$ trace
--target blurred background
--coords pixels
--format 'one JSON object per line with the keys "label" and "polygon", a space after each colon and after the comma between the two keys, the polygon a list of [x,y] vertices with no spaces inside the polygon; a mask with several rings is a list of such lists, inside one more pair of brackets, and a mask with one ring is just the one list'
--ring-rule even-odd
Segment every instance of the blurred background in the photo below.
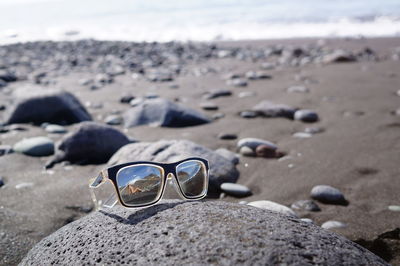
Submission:
{"label": "blurred background", "polygon": [[146,1],[124,0],[71,0],[67,1],[57,0],[1,0],[0,5],[0,43],[10,43],[20,41],[45,40],[69,40],[87,38],[107,40],[154,41],[188,40],[201,41],[221,40],[268,39],[303,37],[343,37],[364,36],[369,37],[396,36],[400,35],[400,0],[340,0],[336,1],[308,0],[303,1],[289,0],[216,0],[209,1],[193,0],[182,1],[178,0],[164,1],[152,0]]}

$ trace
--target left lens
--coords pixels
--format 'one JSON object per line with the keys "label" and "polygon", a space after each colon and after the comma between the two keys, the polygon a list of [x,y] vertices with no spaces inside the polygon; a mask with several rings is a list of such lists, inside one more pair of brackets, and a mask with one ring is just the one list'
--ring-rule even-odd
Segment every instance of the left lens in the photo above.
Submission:
{"label": "left lens", "polygon": [[153,165],[141,164],[139,165],[127,166],[118,171],[116,178],[118,188],[121,200],[126,205],[131,207],[147,205],[152,203],[156,201],[160,198],[162,190],[163,174],[163,168]]}
{"label": "left lens", "polygon": [[197,198],[203,196],[207,193],[208,183],[207,169],[204,163],[200,161],[196,160],[191,160],[180,163],[176,168],[177,177],[179,185],[185,197],[192,198]]}

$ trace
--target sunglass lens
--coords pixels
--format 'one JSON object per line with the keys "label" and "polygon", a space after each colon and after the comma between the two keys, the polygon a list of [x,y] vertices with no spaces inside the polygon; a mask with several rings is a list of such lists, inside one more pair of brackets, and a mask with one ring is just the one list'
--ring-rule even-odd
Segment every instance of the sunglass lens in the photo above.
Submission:
{"label": "sunglass lens", "polygon": [[177,166],[176,170],[178,182],[181,189],[185,197],[192,198],[200,197],[205,195],[207,191],[208,183],[207,171],[205,166],[203,162],[196,160],[191,160],[182,163]]}
{"label": "sunglass lens", "polygon": [[158,200],[161,195],[162,186],[163,180],[163,172],[162,168],[156,166],[148,165],[133,165],[121,169],[117,174],[116,178],[119,192],[121,199],[125,205],[133,207],[136,206],[141,206],[145,205],[150,204]]}

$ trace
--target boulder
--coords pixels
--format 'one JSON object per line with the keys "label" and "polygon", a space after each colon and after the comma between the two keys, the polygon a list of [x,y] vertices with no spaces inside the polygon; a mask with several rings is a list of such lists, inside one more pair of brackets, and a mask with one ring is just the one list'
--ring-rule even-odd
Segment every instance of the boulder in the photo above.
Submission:
{"label": "boulder", "polygon": [[57,142],[56,153],[53,159],[49,161],[45,166],[50,169],[53,165],[62,161],[67,161],[71,163],[82,164],[98,164],[107,162],[114,153],[123,146],[131,142],[128,137],[115,128],[94,122],[82,122],[75,127],[73,131],[65,135],[58,144]]}
{"label": "boulder", "polygon": [[44,156],[48,156],[54,154],[54,141],[47,137],[40,136],[38,137],[27,138],[18,142],[13,146],[13,150],[16,152],[31,156],[35,156],[37,157]]}
{"label": "boulder", "polygon": [[239,174],[235,166],[234,162],[214,151],[190,141],[186,140],[159,140],[161,141],[151,143],[147,142],[142,142],[126,145],[113,155],[109,162],[110,165],[114,165],[132,161],[144,161],[167,162],[173,162],[190,157],[201,157],[207,159],[209,162],[210,169],[209,188],[209,194],[212,195],[217,194],[220,190],[220,185],[225,182],[236,182],[238,178]]}
{"label": "boulder", "polygon": [[141,125],[152,125],[164,127],[182,127],[200,125],[212,121],[199,111],[179,105],[168,100],[160,98],[155,99],[147,99],[142,101],[135,106],[131,108],[124,113],[124,125],[128,128]]}
{"label": "boulder", "polygon": [[284,104],[276,104],[269,101],[262,101],[253,107],[252,110],[258,113],[258,115],[269,118],[282,117],[293,119],[296,109]]}
{"label": "boulder", "polygon": [[15,97],[16,99],[10,108],[8,108],[4,117],[6,124],[21,123],[31,123],[39,125],[45,122],[59,124],[71,124],[91,120],[91,116],[89,114],[79,101],[73,94],[64,91],[43,89],[33,87],[29,89],[25,88],[16,93]]}
{"label": "boulder", "polygon": [[205,202],[193,201],[162,201],[161,203],[144,209],[128,209],[117,206],[109,210],[95,212],[65,226],[42,240],[33,247],[22,261],[20,265],[131,265],[279,265],[387,265],[382,259],[355,243],[339,235],[298,219],[270,211],[233,203],[209,201]]}

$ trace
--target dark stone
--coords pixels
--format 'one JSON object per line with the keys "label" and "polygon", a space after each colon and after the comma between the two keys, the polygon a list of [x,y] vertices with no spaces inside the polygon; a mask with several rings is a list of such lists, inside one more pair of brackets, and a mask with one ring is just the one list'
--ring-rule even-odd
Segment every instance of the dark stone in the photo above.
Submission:
{"label": "dark stone", "polygon": [[0,177],[0,188],[4,186],[5,184],[4,179],[1,175]]}
{"label": "dark stone", "polygon": [[263,101],[258,104],[254,106],[252,110],[258,114],[258,115],[269,118],[282,117],[293,119],[296,109],[284,104],[276,104],[269,101]]}
{"label": "dark stone", "polygon": [[57,142],[56,153],[53,159],[46,164],[46,168],[50,168],[55,164],[64,161],[77,164],[99,164],[107,162],[113,154],[123,146],[131,142],[125,135],[118,130],[112,127],[93,122],[84,122],[77,125],[76,126],[73,131],[65,135],[58,144]]}
{"label": "dark stone", "polygon": [[237,139],[237,135],[236,134],[228,133],[222,133],[218,135],[218,138],[222,140],[232,140]]}
{"label": "dark stone", "polygon": [[0,80],[1,80],[5,82],[14,82],[18,80],[17,76],[9,72],[4,70],[0,70]]}
{"label": "dark stone", "polygon": [[239,113],[240,116],[244,118],[256,118],[258,115],[258,113],[254,111],[243,111]]}
{"label": "dark stone", "polygon": [[5,124],[22,123],[32,123],[39,125],[45,122],[57,124],[71,124],[91,120],[91,117],[75,96],[68,92],[51,90],[37,90],[33,87],[31,91],[26,91],[26,94],[20,93],[15,102],[6,112],[5,117]]}
{"label": "dark stone", "polygon": [[231,96],[232,94],[232,92],[230,90],[222,89],[220,90],[211,91],[204,95],[204,98],[207,99],[213,99],[221,97]]}
{"label": "dark stone", "polygon": [[42,240],[31,249],[20,265],[79,265],[84,264],[93,265],[98,264],[125,265],[199,265],[203,264],[226,265],[376,265],[389,265],[374,254],[342,236],[289,216],[270,211],[232,203],[211,201],[205,202],[163,201],[159,204],[143,209],[125,209],[119,206],[105,211],[97,211],[67,225]]}
{"label": "dark stone", "polygon": [[123,103],[129,104],[134,98],[135,100],[135,97],[134,96],[129,94],[130,95],[125,95],[120,98],[120,102]]}
{"label": "dark stone", "polygon": [[122,148],[110,159],[109,164],[112,165],[133,161],[144,161],[167,162],[175,162],[190,157],[201,157],[207,159],[210,165],[209,191],[211,195],[217,194],[220,190],[220,185],[225,182],[236,182],[238,178],[239,174],[233,162],[225,157],[214,151],[190,141],[186,140],[159,140],[161,141],[151,143],[145,142],[133,143]]}
{"label": "dark stone", "polygon": [[154,125],[164,127],[182,127],[199,125],[209,123],[210,119],[200,112],[190,108],[182,106],[165,99],[158,98],[156,99],[147,99],[139,103],[124,113],[124,126],[128,128],[141,125]]}

